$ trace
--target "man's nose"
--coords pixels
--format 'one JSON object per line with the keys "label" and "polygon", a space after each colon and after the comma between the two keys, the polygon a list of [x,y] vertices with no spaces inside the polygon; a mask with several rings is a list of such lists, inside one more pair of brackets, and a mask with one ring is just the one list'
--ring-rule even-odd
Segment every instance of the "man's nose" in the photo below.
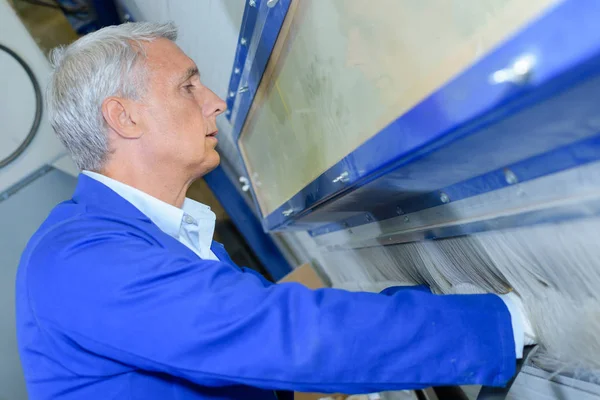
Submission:
{"label": "man's nose", "polygon": [[206,117],[217,116],[221,114],[226,111],[227,107],[226,102],[209,89],[206,89],[208,92],[205,103],[204,107],[203,107]]}

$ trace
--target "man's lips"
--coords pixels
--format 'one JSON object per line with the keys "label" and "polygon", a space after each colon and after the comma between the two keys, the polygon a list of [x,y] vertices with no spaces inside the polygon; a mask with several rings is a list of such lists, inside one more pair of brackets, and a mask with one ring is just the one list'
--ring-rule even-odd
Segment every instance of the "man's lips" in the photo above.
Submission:
{"label": "man's lips", "polygon": [[218,133],[218,131],[213,131],[215,132],[212,132],[206,135],[208,137],[215,137]]}

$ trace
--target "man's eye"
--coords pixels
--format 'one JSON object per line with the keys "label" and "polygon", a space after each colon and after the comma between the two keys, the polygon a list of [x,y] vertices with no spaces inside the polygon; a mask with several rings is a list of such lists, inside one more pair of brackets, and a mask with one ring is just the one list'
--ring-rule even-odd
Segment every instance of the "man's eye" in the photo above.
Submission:
{"label": "man's eye", "polygon": [[191,91],[196,87],[192,84],[184,86],[184,89],[189,93],[193,92]]}

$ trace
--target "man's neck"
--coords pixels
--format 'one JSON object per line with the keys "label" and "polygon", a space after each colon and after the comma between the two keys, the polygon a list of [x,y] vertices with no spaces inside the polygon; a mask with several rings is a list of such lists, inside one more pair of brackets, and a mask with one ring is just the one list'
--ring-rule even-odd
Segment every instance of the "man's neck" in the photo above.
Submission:
{"label": "man's neck", "polygon": [[169,174],[164,171],[156,172],[150,172],[136,171],[136,173],[125,173],[121,171],[112,171],[109,167],[98,172],[108,177],[140,190],[162,201],[179,208],[183,206],[187,191],[193,181],[192,179],[174,176],[176,174]]}

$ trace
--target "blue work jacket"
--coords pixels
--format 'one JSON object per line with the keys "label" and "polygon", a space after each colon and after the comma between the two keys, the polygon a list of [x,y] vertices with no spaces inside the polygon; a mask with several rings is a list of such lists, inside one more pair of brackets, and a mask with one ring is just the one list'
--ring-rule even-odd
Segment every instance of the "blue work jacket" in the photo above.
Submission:
{"label": "blue work jacket", "polygon": [[515,372],[515,349],[509,311],[496,295],[438,296],[422,290],[401,290],[391,294],[354,293],[333,289],[310,290],[296,283],[272,284],[254,272],[236,267],[220,244],[214,242],[212,249],[220,261],[203,260],[174,238],[164,233],[136,208],[103,184],[81,175],[73,199],[58,205],[31,239],[23,255],[17,277],[17,326],[20,355],[31,400],[52,399],[146,399],[274,399],[273,390],[360,393],[453,384],[504,385]]}

